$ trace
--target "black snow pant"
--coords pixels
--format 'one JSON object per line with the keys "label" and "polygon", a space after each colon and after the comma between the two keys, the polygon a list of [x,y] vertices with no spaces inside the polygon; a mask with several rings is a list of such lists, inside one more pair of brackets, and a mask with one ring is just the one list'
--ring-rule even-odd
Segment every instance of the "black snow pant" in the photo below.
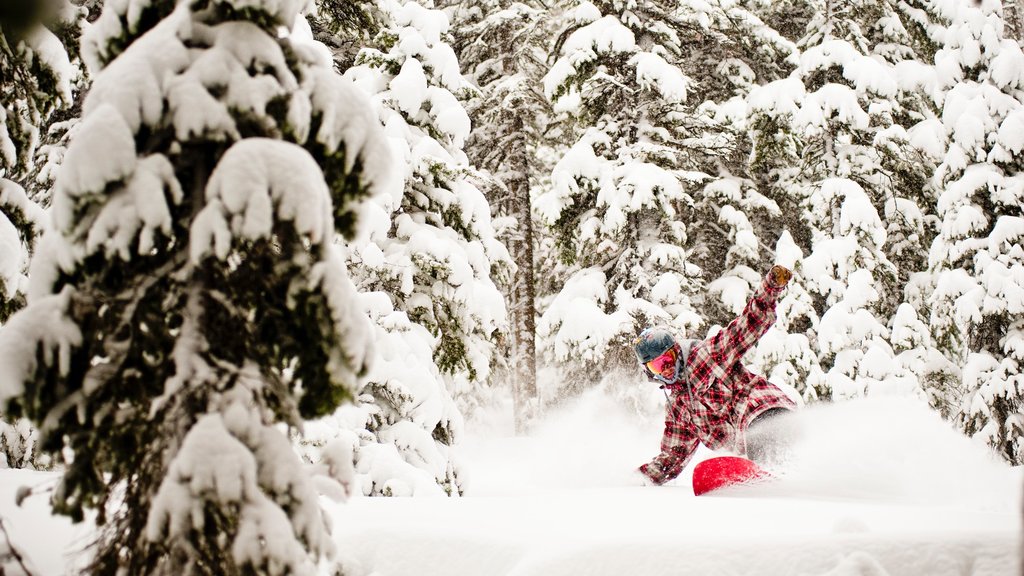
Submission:
{"label": "black snow pant", "polygon": [[746,429],[746,449],[748,458],[761,466],[769,466],[776,465],[786,460],[790,448],[796,439],[797,435],[797,429],[791,417],[792,410],[784,408],[772,408],[757,416]]}

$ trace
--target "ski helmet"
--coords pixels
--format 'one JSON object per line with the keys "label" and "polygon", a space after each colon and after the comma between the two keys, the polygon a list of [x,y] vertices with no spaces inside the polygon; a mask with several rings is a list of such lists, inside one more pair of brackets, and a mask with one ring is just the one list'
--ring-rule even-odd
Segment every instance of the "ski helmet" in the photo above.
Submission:
{"label": "ski helmet", "polygon": [[652,327],[643,330],[634,342],[634,350],[640,364],[644,365],[654,359],[661,355],[676,344],[675,336],[665,328],[659,327]]}

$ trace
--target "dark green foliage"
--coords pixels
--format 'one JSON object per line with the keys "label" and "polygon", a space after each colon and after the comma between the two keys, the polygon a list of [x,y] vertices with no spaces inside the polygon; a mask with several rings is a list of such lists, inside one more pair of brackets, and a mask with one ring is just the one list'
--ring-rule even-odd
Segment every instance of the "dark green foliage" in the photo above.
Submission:
{"label": "dark green foliage", "polygon": [[369,41],[377,35],[383,25],[383,17],[374,3],[361,0],[316,0],[316,15],[308,18],[315,39],[327,45],[334,56],[336,70],[343,71],[354,65],[360,49],[369,44]]}
{"label": "dark green foliage", "polygon": [[[334,223],[336,231],[347,239],[351,240],[355,233],[357,215],[353,207],[370,196],[368,186],[359,176],[363,171],[362,159],[356,159],[351,168],[346,167],[347,159],[344,147],[332,152],[319,142],[312,139],[304,145],[324,171],[325,179],[330,190],[334,205]],[[310,132],[316,134],[321,120],[318,116],[314,118]]]}

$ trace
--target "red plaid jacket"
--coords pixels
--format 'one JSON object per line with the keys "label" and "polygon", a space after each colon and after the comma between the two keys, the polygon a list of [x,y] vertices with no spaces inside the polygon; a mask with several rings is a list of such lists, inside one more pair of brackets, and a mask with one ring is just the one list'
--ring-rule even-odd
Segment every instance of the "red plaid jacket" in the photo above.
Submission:
{"label": "red plaid jacket", "polygon": [[688,355],[678,382],[679,386],[667,386],[673,392],[668,406],[660,454],[639,469],[653,482],[660,485],[677,477],[689,461],[700,442],[713,449],[730,449],[738,453],[745,453],[744,431],[753,419],[770,408],[795,408],[795,404],[778,388],[761,376],[749,372],[741,364],[742,357],[770,327],[776,318],[775,305],[783,288],[776,287],[766,276],[740,315],[712,337],[694,344]]}

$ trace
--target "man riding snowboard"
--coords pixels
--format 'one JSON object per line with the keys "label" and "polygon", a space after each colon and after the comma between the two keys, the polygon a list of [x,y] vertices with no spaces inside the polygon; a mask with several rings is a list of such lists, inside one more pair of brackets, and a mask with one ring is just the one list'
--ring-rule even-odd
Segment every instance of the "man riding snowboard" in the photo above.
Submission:
{"label": "man riding snowboard", "polygon": [[776,264],[758,287],[740,315],[715,335],[702,341],[692,340],[677,341],[668,330],[661,328],[646,328],[635,341],[634,349],[641,366],[649,378],[663,383],[661,387],[670,392],[660,455],[638,469],[652,484],[660,485],[677,477],[691,458],[700,442],[712,449],[732,450],[760,463],[778,449],[775,434],[756,434],[767,420],[794,409],[796,405],[789,397],[763,377],[747,371],[741,363],[742,357],[772,325],[776,317],[775,308],[779,296],[792,276],[792,271]]}

